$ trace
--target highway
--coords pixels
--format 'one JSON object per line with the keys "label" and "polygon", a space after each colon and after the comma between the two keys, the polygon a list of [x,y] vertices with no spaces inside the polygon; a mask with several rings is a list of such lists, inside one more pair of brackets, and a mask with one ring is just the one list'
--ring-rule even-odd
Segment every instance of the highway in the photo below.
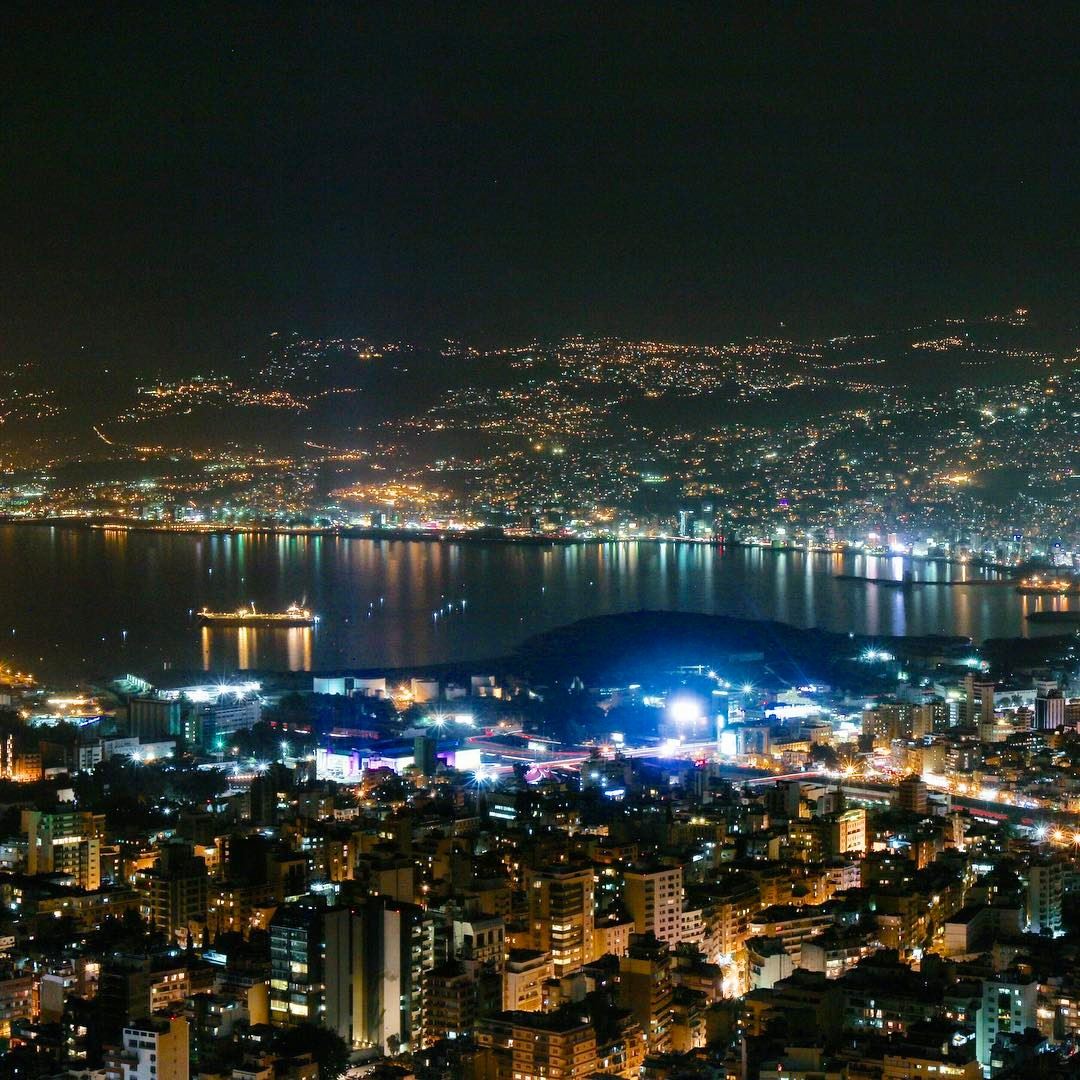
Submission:
{"label": "highway", "polygon": [[[681,743],[674,747],[652,745],[620,749],[618,758],[629,759],[687,760],[714,754],[716,750],[716,740],[709,740]],[[544,772],[562,768],[577,769],[595,760],[590,752],[540,759],[524,755],[520,757],[512,753],[503,756],[517,759],[508,763],[484,763],[484,771],[490,775],[503,775],[512,772],[515,764],[524,764]],[[784,774],[765,773],[759,769],[742,767],[732,764],[721,763],[721,770],[725,778],[755,786],[764,785],[782,780],[821,781],[823,777],[813,772],[796,772]],[[615,754],[601,756],[600,762],[615,760]]]}

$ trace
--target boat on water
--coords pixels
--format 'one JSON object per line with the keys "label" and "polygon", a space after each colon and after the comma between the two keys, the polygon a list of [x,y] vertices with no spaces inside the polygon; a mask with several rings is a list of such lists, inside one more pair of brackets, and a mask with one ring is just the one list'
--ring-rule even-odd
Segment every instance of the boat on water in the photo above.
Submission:
{"label": "boat on water", "polygon": [[1016,586],[1016,592],[1025,595],[1048,595],[1055,596],[1080,595],[1080,578],[1069,576],[1050,578],[1039,575],[1034,575],[1020,580]]}
{"label": "boat on water", "polygon": [[1048,624],[1073,625],[1080,626],[1080,609],[1064,609],[1060,610],[1046,610],[1029,613],[1026,617],[1028,621],[1038,624]]}
{"label": "boat on water", "polygon": [[201,624],[216,626],[255,627],[312,627],[318,622],[318,616],[308,609],[294,603],[283,612],[258,612],[254,605],[231,612],[212,612],[205,608],[199,611],[197,618]]}

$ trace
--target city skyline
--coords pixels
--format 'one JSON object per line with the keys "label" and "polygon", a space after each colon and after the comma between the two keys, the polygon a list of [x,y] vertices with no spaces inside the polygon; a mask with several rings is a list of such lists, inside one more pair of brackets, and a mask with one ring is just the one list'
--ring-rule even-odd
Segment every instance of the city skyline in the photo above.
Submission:
{"label": "city skyline", "polygon": [[0,311],[0,1080],[1075,1080],[1080,1074],[1080,380],[1077,13],[1069,8],[675,4],[164,3],[8,11],[0,37],[4,303]]}
{"label": "city skyline", "polygon": [[75,393],[62,374],[38,365],[7,372],[6,445],[0,448],[0,516],[17,521],[111,522],[136,527],[401,529],[415,533],[594,540],[674,537],[831,547],[854,544],[1015,566],[1017,552],[1068,568],[1080,544],[1073,460],[1078,437],[1077,347],[1068,328],[1020,308],[980,318],[955,317],[876,332],[859,326],[827,339],[757,338],[697,345],[583,336],[482,348],[460,341],[429,348],[406,342],[272,333],[231,364],[172,376],[114,374]]}

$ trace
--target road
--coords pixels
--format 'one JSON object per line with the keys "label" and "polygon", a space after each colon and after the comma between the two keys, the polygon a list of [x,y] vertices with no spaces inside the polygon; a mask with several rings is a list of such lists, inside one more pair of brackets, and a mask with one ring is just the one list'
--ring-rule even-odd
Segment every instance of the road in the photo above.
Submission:
{"label": "road", "polygon": [[[716,741],[710,740],[682,743],[673,748],[653,745],[623,748],[619,753],[619,757],[626,759],[652,758],[685,760],[713,754],[716,750]],[[523,764],[542,771],[562,768],[577,769],[594,760],[591,752],[583,752],[578,755],[559,756],[546,759],[524,759],[506,764],[484,764],[485,773],[503,775],[513,772],[514,764]],[[815,772],[796,772],[785,774],[762,773],[762,770],[721,763],[722,770],[733,780],[739,780],[753,786],[767,784],[782,780],[818,781],[822,778]],[[602,762],[614,760],[610,754],[601,758]]]}

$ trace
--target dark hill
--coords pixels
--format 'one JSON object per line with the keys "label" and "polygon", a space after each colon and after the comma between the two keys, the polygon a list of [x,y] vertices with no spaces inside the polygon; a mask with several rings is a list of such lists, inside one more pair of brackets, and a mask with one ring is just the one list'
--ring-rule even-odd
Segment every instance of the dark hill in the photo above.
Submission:
{"label": "dark hill", "polygon": [[579,677],[594,683],[639,678],[650,671],[668,671],[684,665],[701,665],[721,672],[749,664],[767,668],[778,680],[795,683],[819,681],[851,683],[853,659],[871,643],[905,657],[955,652],[971,646],[968,639],[951,637],[872,639],[813,629],[803,629],[773,621],[755,621],[693,613],[641,611],[588,618],[529,638],[518,648],[517,665],[530,677],[540,681]]}

